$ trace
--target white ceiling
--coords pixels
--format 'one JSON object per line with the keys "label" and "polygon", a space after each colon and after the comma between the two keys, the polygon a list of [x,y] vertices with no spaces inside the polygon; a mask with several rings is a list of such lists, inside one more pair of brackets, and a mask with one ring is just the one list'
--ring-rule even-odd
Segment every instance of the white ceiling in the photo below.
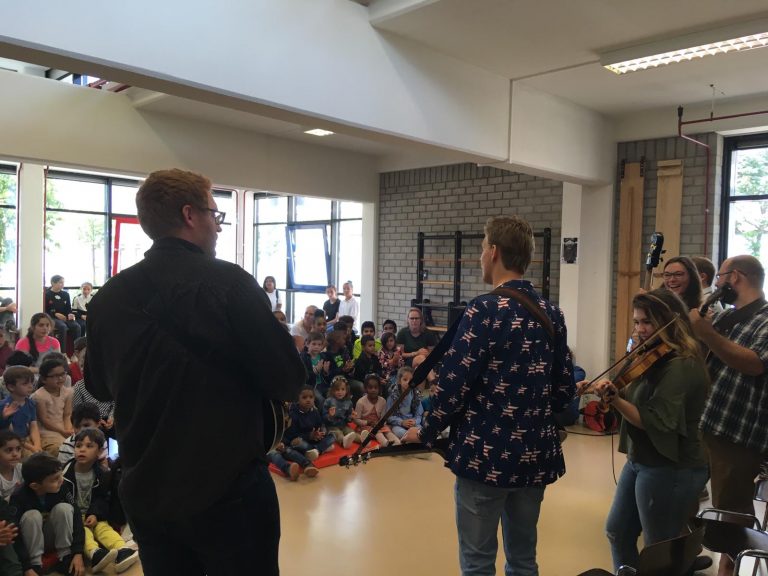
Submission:
{"label": "white ceiling", "polygon": [[[768,17],[768,0],[372,0],[352,0],[370,7],[371,13],[384,3],[397,2],[396,16],[375,19],[377,28],[386,34],[397,35],[510,79],[521,80],[540,90],[565,98],[609,116],[623,119],[642,110],[670,107],[670,121],[674,122],[676,106],[710,101],[715,83],[718,101],[768,94],[768,48],[707,58],[697,61],[618,76],[603,69],[598,62],[601,52],[671,37],[688,32],[711,29],[729,23]],[[350,128],[347,133],[321,138],[305,134],[303,130],[327,126],[286,113],[280,119],[259,115],[259,110],[245,111],[185,98],[134,88],[123,93],[142,111],[184,117],[318,145],[334,147],[379,157],[383,167],[430,165],[472,159],[461,154],[384,135]],[[34,67],[20,71],[41,75],[44,68]]]}
{"label": "white ceiling", "polygon": [[[767,0],[579,0],[398,0],[400,5],[412,4],[414,10],[398,10],[398,15],[376,23],[377,29],[421,43],[432,49],[511,79],[521,79],[536,88],[565,98],[606,115],[619,118],[642,110],[669,107],[673,123],[677,106],[711,101],[714,83],[718,101],[768,93],[768,48],[719,56],[682,64],[618,76],[599,65],[599,53],[691,32],[716,28],[726,24],[768,16]],[[359,136],[340,134],[323,138],[303,134],[306,129],[324,126],[296,123],[191,100],[133,89],[127,93],[142,110],[202,120],[275,136],[374,155],[399,163],[410,155],[418,165],[418,157],[449,161],[451,154],[435,148],[374,134]],[[359,1],[364,5],[375,2]]]}
{"label": "white ceiling", "polygon": [[531,85],[609,115],[624,114],[636,110],[701,102],[709,100],[713,83],[728,97],[746,96],[768,91],[768,48],[747,53],[712,57],[700,61],[618,76],[606,71],[597,63],[601,52],[691,32],[720,27],[728,23],[768,16],[768,3],[764,0],[577,0],[439,0],[376,24],[378,28],[426,45],[438,51],[512,79],[524,79]]}

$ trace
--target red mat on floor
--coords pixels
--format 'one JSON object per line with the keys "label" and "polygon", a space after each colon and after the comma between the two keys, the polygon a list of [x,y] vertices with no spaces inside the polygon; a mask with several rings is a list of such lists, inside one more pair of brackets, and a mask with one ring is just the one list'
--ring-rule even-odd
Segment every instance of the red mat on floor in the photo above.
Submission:
{"label": "red mat on floor", "polygon": [[[316,468],[321,468],[338,465],[339,460],[344,456],[352,455],[358,449],[358,444],[354,444],[346,449],[343,448],[337,444],[335,450],[321,455],[312,463]],[[378,448],[379,444],[373,439],[365,448],[363,452],[367,452],[374,449]],[[269,468],[272,473],[281,476],[285,476],[275,465],[270,463]]]}

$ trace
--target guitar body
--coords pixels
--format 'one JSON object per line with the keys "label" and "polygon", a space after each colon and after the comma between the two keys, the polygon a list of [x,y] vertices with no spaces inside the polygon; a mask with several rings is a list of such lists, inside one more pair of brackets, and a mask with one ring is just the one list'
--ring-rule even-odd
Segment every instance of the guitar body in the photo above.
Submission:
{"label": "guitar body", "polygon": [[288,418],[288,414],[283,403],[279,401],[265,399],[262,403],[264,448],[266,452],[274,449],[281,440],[285,431]]}

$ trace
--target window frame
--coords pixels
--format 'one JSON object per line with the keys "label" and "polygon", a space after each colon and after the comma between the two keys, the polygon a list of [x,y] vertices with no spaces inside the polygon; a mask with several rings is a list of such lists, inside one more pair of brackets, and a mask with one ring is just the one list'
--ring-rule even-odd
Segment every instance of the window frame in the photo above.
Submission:
{"label": "window frame", "polygon": [[760,201],[768,200],[768,193],[756,195],[736,195],[731,193],[735,187],[733,182],[734,172],[734,158],[737,151],[764,148],[768,149],[768,133],[761,133],[724,138],[724,148],[722,170],[722,191],[720,221],[719,254],[719,265],[725,260],[728,253],[728,245],[731,204],[735,202],[746,201]]}
{"label": "window frame", "polygon": [[[252,217],[253,225],[252,238],[253,248],[252,269],[255,278],[258,271],[258,230],[260,226],[271,226],[280,225],[286,227],[286,263],[285,276],[287,284],[291,284],[291,258],[287,233],[288,226],[322,226],[330,228],[330,236],[327,242],[327,268],[329,272],[329,284],[337,284],[336,279],[339,271],[340,239],[340,231],[341,223],[352,221],[363,221],[362,212],[360,217],[350,218],[341,218],[341,204],[351,200],[343,200],[331,199],[331,214],[329,219],[320,219],[312,221],[303,220],[299,222],[296,218],[296,197],[267,192],[253,192],[253,208]],[[285,219],[278,222],[273,221],[260,223],[258,219],[258,200],[265,198],[287,198]],[[294,293],[311,293],[324,294],[328,286],[318,287],[299,287],[280,286],[276,287],[284,294],[283,305],[283,310],[290,323],[295,314]],[[354,292],[354,296],[360,297],[359,292]]]}
{"label": "window frame", "polygon": [[[51,212],[65,214],[81,214],[93,216],[99,216],[104,218],[104,258],[105,274],[107,279],[114,275],[112,251],[112,244],[113,240],[112,225],[113,221],[136,218],[136,215],[112,211],[112,187],[116,185],[124,187],[134,187],[138,188],[141,184],[141,180],[133,180],[123,177],[104,176],[93,174],[53,169],[46,169],[45,176],[46,182],[44,208],[45,214]],[[99,211],[63,208],[49,208],[48,203],[48,180],[65,180],[95,184],[100,184],[104,186],[104,201],[105,211]],[[94,289],[98,290],[103,284],[93,278]],[[68,290],[78,290],[79,285],[64,286]],[[44,239],[44,246],[48,243],[47,235]]]}
{"label": "window frame", "polygon": [[[14,204],[0,204],[0,209],[11,209],[16,211],[16,237],[17,241],[16,245],[15,266],[15,286],[0,286],[0,291],[11,291],[15,294],[14,301],[18,301],[18,283],[19,269],[18,246],[18,198],[19,170],[20,166],[16,164],[0,162],[0,174],[7,174],[16,177],[16,198]],[[5,239],[0,239],[1,242]]]}

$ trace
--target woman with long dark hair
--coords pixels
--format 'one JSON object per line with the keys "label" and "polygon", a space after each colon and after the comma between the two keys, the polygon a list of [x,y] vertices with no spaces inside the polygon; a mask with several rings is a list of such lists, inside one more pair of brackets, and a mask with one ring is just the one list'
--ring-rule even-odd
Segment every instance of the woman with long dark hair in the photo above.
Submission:
{"label": "woman with long dark hair", "polygon": [[33,366],[30,368],[37,373],[37,368],[45,355],[51,351],[60,352],[60,344],[58,340],[50,336],[54,326],[54,321],[48,314],[40,312],[33,315],[26,336],[18,341],[16,345],[16,350],[20,350],[28,353],[33,359]]}
{"label": "woman with long dark hair", "polygon": [[686,256],[678,256],[669,259],[665,264],[662,276],[665,288],[678,295],[688,309],[698,308],[701,304],[702,294],[700,277],[697,269],[692,259]]}
{"label": "woman with long dark hair", "polygon": [[637,566],[638,557],[637,540],[642,531],[645,546],[678,536],[685,525],[689,511],[696,502],[708,478],[708,468],[698,428],[709,390],[709,379],[699,345],[693,334],[685,304],[673,293],[664,288],[636,295],[633,301],[633,318],[640,345],[647,342],[656,330],[671,321],[673,322],[653,339],[667,348],[659,350],[659,359],[621,390],[610,380],[602,380],[596,384],[597,393],[623,416],[620,432],[619,450],[627,454],[606,524],[615,569],[622,565]]}
{"label": "woman with long dark hair", "polygon": [[271,276],[265,276],[262,286],[268,297],[269,297],[273,312],[276,311],[281,310],[282,306],[278,290],[277,291],[275,277]]}

